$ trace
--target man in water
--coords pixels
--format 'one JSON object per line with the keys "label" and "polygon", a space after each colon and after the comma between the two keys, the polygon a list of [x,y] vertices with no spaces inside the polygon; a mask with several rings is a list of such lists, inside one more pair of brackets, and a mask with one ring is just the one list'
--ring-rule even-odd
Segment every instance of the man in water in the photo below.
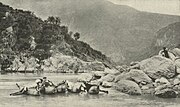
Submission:
{"label": "man in water", "polygon": [[163,51],[162,49],[161,54],[162,55],[167,58],[171,58],[170,57],[168,53],[168,51],[166,47],[163,47]]}
{"label": "man in water", "polygon": [[43,77],[42,86],[46,87],[51,86],[56,86],[51,82],[53,81],[48,80],[47,77]]}

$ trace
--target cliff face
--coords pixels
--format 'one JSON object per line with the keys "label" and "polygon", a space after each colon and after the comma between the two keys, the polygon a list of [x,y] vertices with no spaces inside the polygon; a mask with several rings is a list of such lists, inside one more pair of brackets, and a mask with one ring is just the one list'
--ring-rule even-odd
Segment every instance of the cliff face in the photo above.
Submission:
{"label": "cliff face", "polygon": [[[1,44],[0,42],[1,54],[1,63],[5,63],[6,62],[10,64],[15,58],[15,56],[20,56],[20,60],[22,60],[26,57],[27,58],[34,57],[38,59],[39,60],[44,60],[49,58],[55,53],[62,53],[66,55],[73,56],[74,56],[84,61],[94,61],[96,60],[103,63],[105,65],[109,67],[113,67],[113,62],[103,54],[99,51],[95,50],[92,48],[86,43],[82,41],[76,40],[78,39],[71,37],[73,36],[73,32],[69,32],[68,27],[66,26],[61,25],[61,20],[57,17],[52,20],[49,19],[44,21],[33,13],[29,11],[25,11],[17,9],[14,9],[8,6],[1,3],[0,4],[0,38]],[[4,60],[7,59],[6,61]]]}

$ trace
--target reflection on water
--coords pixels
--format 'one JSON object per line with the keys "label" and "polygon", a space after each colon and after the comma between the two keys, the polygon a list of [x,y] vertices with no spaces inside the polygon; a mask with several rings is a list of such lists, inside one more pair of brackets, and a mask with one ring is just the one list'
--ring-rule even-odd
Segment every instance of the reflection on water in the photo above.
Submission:
{"label": "reflection on water", "polygon": [[8,74],[4,75],[0,75],[0,107],[80,107],[78,106],[86,107],[93,107],[91,106],[98,107],[180,107],[180,103],[178,98],[176,99],[162,99],[155,97],[151,96],[130,96],[116,91],[112,89],[108,90],[111,92],[107,95],[107,94],[94,95],[80,94],[62,94],[47,96],[49,95],[39,96],[27,96],[23,95],[19,96],[10,96],[8,95],[12,92],[17,91],[17,88],[15,84],[16,83],[23,85],[35,82],[35,79],[39,78],[43,76],[46,76],[51,80],[56,83],[57,83],[65,79],[71,80],[73,81],[79,75],[65,74],[45,74],[41,75],[29,74]]}

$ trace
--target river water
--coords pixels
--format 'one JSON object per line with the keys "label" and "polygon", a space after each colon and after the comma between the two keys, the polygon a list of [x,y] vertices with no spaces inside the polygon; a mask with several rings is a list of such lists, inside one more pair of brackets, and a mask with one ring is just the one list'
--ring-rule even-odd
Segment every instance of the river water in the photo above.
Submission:
{"label": "river water", "polygon": [[163,99],[155,97],[145,96],[130,96],[116,91],[112,89],[107,89],[109,90],[109,94],[104,94],[102,93],[98,95],[77,94],[61,94],[55,95],[35,96],[27,96],[23,95],[17,96],[9,96],[9,94],[18,90],[18,89],[15,84],[16,83],[23,85],[27,84],[32,83],[38,78],[45,76],[46,76],[55,83],[61,82],[62,80],[67,79],[72,81],[76,79],[78,75],[66,74],[43,74],[39,75],[31,74],[7,74],[5,75],[0,75],[0,107],[180,107],[180,100],[179,98],[167,99]]}

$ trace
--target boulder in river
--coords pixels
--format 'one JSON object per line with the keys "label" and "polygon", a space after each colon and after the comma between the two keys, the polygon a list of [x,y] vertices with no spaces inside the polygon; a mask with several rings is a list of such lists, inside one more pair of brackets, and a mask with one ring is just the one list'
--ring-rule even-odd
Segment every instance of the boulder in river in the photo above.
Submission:
{"label": "boulder in river", "polygon": [[117,82],[121,80],[132,80],[136,82],[137,83],[146,82],[147,83],[151,83],[152,82],[151,78],[148,77],[142,70],[132,69],[133,70],[129,70],[131,71],[127,73],[123,73],[118,76],[115,78],[115,82]]}
{"label": "boulder in river", "polygon": [[176,98],[177,97],[177,93],[172,89],[167,88],[165,89],[156,91],[155,94],[157,96],[161,98]]}
{"label": "boulder in river", "polygon": [[175,65],[173,61],[167,58],[160,56],[154,56],[154,57],[146,59],[140,62],[140,69],[144,71],[148,76],[154,79],[156,79],[164,76],[165,77],[169,79],[174,77],[176,74],[176,69]]}
{"label": "boulder in river", "polygon": [[115,87],[115,89],[121,92],[131,95],[141,95],[142,93],[140,88],[137,83],[134,82],[129,80],[123,80],[119,81],[118,83],[116,83],[114,87]]}
{"label": "boulder in river", "polygon": [[142,93],[145,94],[149,94],[153,95],[155,91],[155,88],[153,84],[152,83],[150,84],[142,85],[141,88]]}

